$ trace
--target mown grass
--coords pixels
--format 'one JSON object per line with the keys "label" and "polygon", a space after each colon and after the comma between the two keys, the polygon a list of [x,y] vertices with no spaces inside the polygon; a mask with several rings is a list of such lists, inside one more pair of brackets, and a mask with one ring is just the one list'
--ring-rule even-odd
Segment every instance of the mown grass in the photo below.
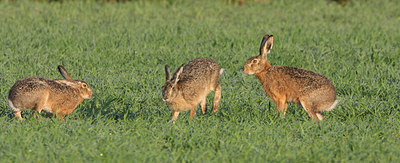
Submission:
{"label": "mown grass", "polygon": [[[0,96],[2,100],[0,104],[0,162],[56,162],[88,161],[121,162],[125,161],[152,162],[232,162],[254,162],[269,161],[298,162],[341,161],[398,162],[400,158],[400,97],[400,47],[400,5],[398,1],[354,1],[341,5],[324,1],[305,1],[272,1],[266,4],[250,3],[243,6],[229,5],[222,2],[204,1],[181,1],[167,5],[154,2],[104,3],[82,2],[44,3],[20,1],[10,3],[0,2]],[[264,94],[257,79],[242,72],[241,68],[248,58],[257,54],[261,37],[267,33],[274,35],[274,47],[268,58],[272,65],[287,65],[306,68],[326,75],[335,84],[340,103],[333,111],[324,114],[326,123],[313,123],[299,105],[290,105],[285,119],[275,119],[275,104]],[[181,113],[175,126],[170,124],[172,113],[161,99],[161,87],[164,83],[164,65],[168,64],[173,69],[197,57],[211,57],[226,70],[221,78],[222,90],[221,108],[216,115],[212,114],[210,110],[203,116],[198,109],[196,118],[190,124],[188,111]],[[63,122],[43,113],[39,119],[31,119],[31,111],[22,112],[25,121],[19,122],[11,118],[12,111],[6,103],[9,89],[18,79],[31,76],[39,76],[53,79],[61,77],[55,68],[62,63],[73,77],[87,81],[95,93],[93,98],[85,101]],[[211,108],[212,95],[208,97],[207,107]]]}

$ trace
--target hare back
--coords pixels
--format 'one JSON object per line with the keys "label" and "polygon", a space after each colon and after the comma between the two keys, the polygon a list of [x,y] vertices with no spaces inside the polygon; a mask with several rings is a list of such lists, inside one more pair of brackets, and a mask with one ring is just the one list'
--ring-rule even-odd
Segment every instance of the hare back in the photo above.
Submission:
{"label": "hare back", "polygon": [[183,71],[180,77],[178,84],[180,89],[183,90],[185,95],[194,96],[206,94],[211,90],[215,90],[215,89],[219,83],[219,80],[221,69],[217,63],[213,60],[209,58],[196,58],[183,67]]}
{"label": "hare back", "polygon": [[12,87],[9,93],[9,97],[11,97],[21,93],[29,92],[33,92],[38,91],[50,89],[48,83],[47,85],[48,79],[33,77],[28,77],[30,78],[26,78],[18,80]]}
{"label": "hare back", "polygon": [[56,80],[51,80],[43,78],[31,77],[27,78],[26,78],[19,80],[14,84],[9,93],[9,97],[11,97],[19,94],[38,92],[45,90],[49,90],[52,94],[52,95],[65,94],[73,95],[78,93],[78,90],[73,88],[77,87],[74,83],[74,81],[68,81],[60,79]]}
{"label": "hare back", "polygon": [[318,73],[308,70],[300,68],[287,66],[272,66],[271,69],[271,75],[276,74],[276,76],[279,76],[285,80],[289,81],[288,82],[287,84],[297,84],[299,87],[299,91],[304,93],[316,90],[317,89],[323,87],[333,87],[333,85],[331,81],[326,77]]}
{"label": "hare back", "polygon": [[184,66],[182,74],[180,77],[180,80],[184,80],[184,79],[188,80],[192,79],[194,80],[200,78],[206,77],[210,77],[214,74],[219,74],[220,69],[221,69],[217,63],[213,60],[209,58],[196,58]]}
{"label": "hare back", "polygon": [[304,95],[320,89],[329,89],[334,91],[335,89],[333,85],[329,79],[322,75],[305,69],[287,66],[273,66],[264,71],[256,74],[263,86],[263,88],[269,96],[286,96],[289,101],[298,102],[298,98]]}

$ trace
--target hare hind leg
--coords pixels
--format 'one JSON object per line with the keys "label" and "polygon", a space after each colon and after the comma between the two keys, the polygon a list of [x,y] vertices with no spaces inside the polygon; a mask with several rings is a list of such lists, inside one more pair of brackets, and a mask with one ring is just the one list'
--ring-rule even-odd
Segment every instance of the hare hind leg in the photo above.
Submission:
{"label": "hare hind leg", "polygon": [[[313,120],[315,120],[317,118],[319,119],[318,115],[315,113],[312,107],[312,104],[308,104],[310,103],[304,101],[303,99],[302,101],[300,101],[301,104],[304,109],[312,119]],[[319,113],[318,113],[321,117],[322,119],[322,115]]]}
{"label": "hare hind leg", "polygon": [[216,113],[219,107],[219,105],[221,97],[221,88],[220,84],[218,84],[215,89],[214,99],[213,104],[213,113]]}
{"label": "hare hind leg", "polygon": [[320,121],[324,120],[324,118],[322,114],[320,113],[315,113],[317,117]]}
{"label": "hare hind leg", "polygon": [[35,119],[36,117],[36,111],[40,114],[42,110],[43,109],[45,104],[47,100],[47,98],[45,99],[43,99],[36,104],[34,110],[33,108],[32,119]]}
{"label": "hare hind leg", "polygon": [[336,106],[338,101],[336,100],[333,102],[324,103],[317,107],[318,111],[317,109],[316,114],[317,118],[321,121],[325,119],[324,118],[322,114],[321,113],[321,112],[325,112],[330,111]]}
{"label": "hare hind leg", "polygon": [[22,121],[23,119],[21,115],[21,111],[18,111],[13,113],[16,119],[17,117],[18,119],[18,120]]}
{"label": "hare hind leg", "polygon": [[12,101],[10,100],[8,100],[8,103],[11,108],[14,112],[15,113],[13,113],[15,118],[17,118],[22,121],[23,119],[21,115],[21,109],[15,107]]}

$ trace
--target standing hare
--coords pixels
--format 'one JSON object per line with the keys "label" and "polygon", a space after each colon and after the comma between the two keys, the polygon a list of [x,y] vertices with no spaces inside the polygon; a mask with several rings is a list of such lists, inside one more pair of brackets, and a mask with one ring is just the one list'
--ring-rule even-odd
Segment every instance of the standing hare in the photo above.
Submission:
{"label": "standing hare", "polygon": [[181,111],[190,110],[191,120],[194,118],[197,105],[200,102],[202,113],[205,114],[206,110],[206,97],[210,91],[214,90],[215,92],[213,104],[213,113],[217,112],[219,106],[219,102],[221,97],[221,87],[219,83],[219,79],[224,69],[220,68],[216,62],[209,58],[196,58],[188,63],[187,65],[181,65],[174,74],[172,80],[170,76],[170,71],[167,64],[165,67],[166,77],[166,82],[162,89],[163,97],[163,101],[167,102],[170,108],[170,109],[174,111],[172,119],[174,124],[178,116]]}
{"label": "standing hare", "polygon": [[320,112],[326,112],[330,111],[335,107],[337,103],[335,87],[333,85],[331,81],[322,75],[305,69],[286,66],[272,66],[268,63],[266,55],[270,53],[273,45],[273,35],[265,35],[262,40],[260,50],[260,55],[250,58],[244,66],[244,72],[250,75],[254,73],[260,81],[265,92],[276,103],[277,109],[277,116],[278,118],[283,111],[283,115],[285,115],[287,110],[288,102],[293,102],[301,105],[312,119],[318,118],[319,120],[323,120],[323,116]]}
{"label": "standing hare", "polygon": [[73,80],[64,67],[60,65],[58,69],[64,79],[49,80],[49,79],[34,77],[30,77],[18,80],[12,87],[9,93],[8,101],[9,105],[14,112],[15,117],[22,121],[21,111],[24,110],[30,109],[34,110],[32,118],[36,111],[41,112],[42,110],[46,112],[51,114],[55,114],[60,120],[63,120],[63,116],[69,114],[85,99],[90,99],[93,93],[91,89],[87,83],[83,81],[79,80]]}

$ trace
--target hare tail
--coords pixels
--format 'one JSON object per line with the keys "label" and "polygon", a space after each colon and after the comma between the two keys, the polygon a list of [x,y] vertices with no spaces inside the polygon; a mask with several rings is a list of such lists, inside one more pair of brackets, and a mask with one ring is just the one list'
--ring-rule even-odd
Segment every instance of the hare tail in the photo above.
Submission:
{"label": "hare tail", "polygon": [[335,107],[338,103],[338,100],[334,100],[336,101],[328,108],[327,107],[327,111],[330,111],[335,108]]}
{"label": "hare tail", "polygon": [[10,99],[8,99],[8,103],[11,108],[14,112],[20,111],[20,109],[16,108]]}
{"label": "hare tail", "polygon": [[226,69],[221,68],[219,74],[220,72],[220,76],[224,71]]}

